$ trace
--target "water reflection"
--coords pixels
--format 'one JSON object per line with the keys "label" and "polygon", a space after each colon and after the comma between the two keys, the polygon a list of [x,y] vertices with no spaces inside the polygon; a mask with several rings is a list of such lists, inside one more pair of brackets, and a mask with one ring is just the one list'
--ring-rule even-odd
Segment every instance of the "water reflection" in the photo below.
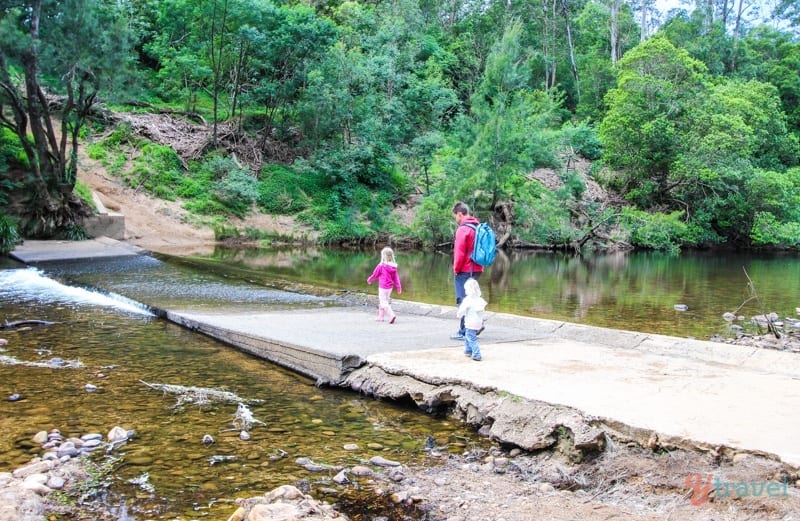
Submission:
{"label": "water reflection", "polygon": [[[56,323],[50,326],[17,328],[1,331],[8,344],[1,355],[23,362],[41,362],[57,358],[80,361],[81,365],[62,367],[0,364],[0,471],[10,471],[41,451],[31,440],[37,431],[58,428],[66,437],[95,432],[106,434],[115,424],[137,432],[133,440],[119,451],[114,491],[123,495],[133,518],[162,519],[227,518],[234,509],[225,499],[265,492],[281,484],[307,480],[311,487],[330,486],[330,473],[311,473],[294,462],[297,457],[308,457],[318,463],[351,466],[378,454],[408,463],[421,460],[426,436],[433,435],[442,442],[477,438],[457,422],[422,414],[412,408],[370,400],[351,392],[316,388],[314,382],[138,310],[123,307],[106,295],[47,282],[38,270],[0,270],[0,318],[10,321],[36,318]],[[252,428],[250,441],[242,441],[234,421],[238,404],[215,402],[204,405],[180,403],[177,396],[159,391],[148,383],[231,391],[247,401],[254,417],[265,424]],[[175,277],[179,288],[193,277],[216,286],[216,276],[163,266],[129,273],[143,287],[149,279],[168,293],[164,272]],[[119,287],[125,286],[127,271],[114,269],[103,274],[100,267],[48,267],[51,273],[75,280],[105,275]],[[229,294],[250,295],[245,285],[234,279]],[[206,433],[217,441],[208,447],[201,442]],[[345,451],[344,445],[358,443],[360,451]],[[20,393],[24,398],[13,403],[5,398]],[[143,293],[155,295],[155,289],[144,287]],[[97,387],[97,392],[87,392],[87,383]],[[284,298],[283,292],[275,291],[278,302]]]}
{"label": "water reflection", "polygon": [[[352,393],[315,387],[311,381],[154,317],[146,309],[131,302],[169,309],[279,309],[339,305],[341,293],[374,291],[364,283],[377,259],[379,250],[363,252],[311,249],[278,251],[218,248],[212,255],[175,258],[166,256],[45,264],[38,269],[0,269],[0,319],[9,321],[35,318],[57,322],[53,326],[13,329],[1,332],[10,341],[2,355],[21,361],[41,362],[57,358],[80,361],[83,365],[66,368],[0,365],[0,471],[14,468],[39,451],[30,440],[37,431],[58,428],[67,436],[96,432],[105,433],[116,424],[137,431],[136,439],[122,450],[116,490],[133,499],[128,508],[151,519],[226,518],[233,509],[217,499],[265,491],[283,483],[304,480],[323,486],[328,476],[310,473],[293,462],[297,456],[332,465],[353,465],[381,450],[405,463],[420,457],[425,438],[431,433],[442,442],[476,438],[456,424],[402,407],[364,399]],[[748,274],[760,299],[750,301],[738,311],[747,316],[772,311],[787,315],[800,305],[800,262],[797,257],[694,253],[676,257],[654,254],[619,254],[580,258],[557,253],[517,252],[501,256],[482,280],[483,291],[493,311],[656,333],[706,338],[727,328],[721,314],[736,309],[751,296]],[[404,299],[450,305],[454,299],[449,255],[399,250],[398,257]],[[175,396],[155,391],[144,382],[228,390],[252,402],[252,414],[267,425],[253,429],[251,441],[243,442],[233,423],[237,404],[178,405]],[[358,443],[363,449],[355,453],[343,450],[345,443]],[[202,444],[203,434],[211,434],[218,441],[209,447]],[[135,485],[146,474],[152,493]],[[19,402],[6,401],[12,393],[26,396]],[[687,304],[688,312],[676,312],[674,304]],[[86,383],[98,386],[98,392],[87,393]],[[213,464],[215,455],[232,461]],[[370,441],[383,449],[365,449]]]}
{"label": "water reflection", "polygon": [[[629,330],[705,339],[717,334],[729,334],[728,325],[721,317],[726,312],[735,310],[748,317],[770,311],[789,317],[800,302],[800,258],[796,255],[759,255],[728,253],[692,252],[677,256],[655,253],[621,253],[579,257],[563,253],[518,251],[499,255],[494,265],[482,279],[482,289],[489,302],[489,310]],[[182,260],[212,271],[247,280],[281,280],[341,290],[371,292],[365,281],[378,257],[380,251],[281,250],[217,248],[213,255],[191,257]],[[451,260],[448,254],[401,250],[397,252],[404,299],[437,304],[453,304]],[[752,294],[748,274],[759,298],[745,303]],[[686,304],[689,311],[675,311],[675,304]]]}

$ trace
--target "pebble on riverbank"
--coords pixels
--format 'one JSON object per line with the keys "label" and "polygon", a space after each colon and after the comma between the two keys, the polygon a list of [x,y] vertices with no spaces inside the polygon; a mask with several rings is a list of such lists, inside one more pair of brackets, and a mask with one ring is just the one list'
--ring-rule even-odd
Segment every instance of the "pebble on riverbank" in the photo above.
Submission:
{"label": "pebble on riverbank", "polygon": [[85,467],[84,455],[104,447],[109,451],[127,442],[133,432],[115,426],[109,433],[109,439],[107,443],[102,442],[102,435],[98,433],[90,433],[77,438],[65,438],[58,429],[37,432],[32,439],[45,451],[41,457],[36,457],[29,463],[10,472],[0,472],[0,521],[41,521],[47,513],[64,513],[70,511],[68,506],[48,501],[48,496],[55,490],[68,491],[73,483],[85,483],[90,479]]}
{"label": "pebble on riverbank", "polygon": [[282,520],[328,521],[332,520],[343,521],[348,521],[348,517],[338,512],[328,503],[316,500],[309,495],[304,494],[294,486],[284,485],[273,490],[262,496],[237,500],[238,508],[228,519],[228,521],[259,521]]}

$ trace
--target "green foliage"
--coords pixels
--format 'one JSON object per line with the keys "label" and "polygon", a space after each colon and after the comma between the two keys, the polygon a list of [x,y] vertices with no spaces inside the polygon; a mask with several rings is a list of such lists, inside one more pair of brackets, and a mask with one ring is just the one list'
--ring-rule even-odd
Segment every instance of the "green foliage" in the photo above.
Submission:
{"label": "green foliage", "polygon": [[13,166],[24,168],[29,168],[30,164],[18,136],[11,130],[5,127],[0,127],[0,174],[6,171]]}
{"label": "green foliage", "polygon": [[600,159],[603,153],[603,146],[598,136],[597,130],[586,122],[576,124],[567,122],[562,129],[567,145],[573,149],[577,154],[586,159],[594,160]]}
{"label": "green foliage", "polygon": [[182,182],[182,164],[176,152],[170,147],[153,143],[143,145],[138,156],[134,158],[132,170],[124,175],[125,181],[132,187],[138,189],[142,188],[149,193],[163,199],[170,200],[176,200],[176,187]]}
{"label": "green foliage", "polygon": [[213,189],[214,197],[233,214],[241,218],[245,216],[251,209],[258,196],[257,180],[249,170],[242,168],[234,168],[215,183]]}
{"label": "green foliage", "polygon": [[0,254],[6,254],[13,250],[20,237],[17,229],[15,220],[11,217],[1,212],[0,213]]}
{"label": "green foliage", "polygon": [[754,245],[759,246],[774,246],[786,248],[800,248],[800,222],[795,221],[789,222],[780,222],[771,212],[757,212],[753,224],[750,235]]}
{"label": "green foliage", "polygon": [[67,240],[74,241],[79,241],[86,240],[91,238],[87,233],[83,226],[73,225],[66,228],[64,232],[64,236]]}
{"label": "green foliage", "polygon": [[82,201],[94,210],[97,210],[91,190],[88,186],[81,182],[76,182],[74,190],[75,192]]}
{"label": "green foliage", "polygon": [[631,208],[625,208],[620,215],[620,224],[630,237],[630,243],[635,246],[648,249],[661,250],[675,253],[679,251],[688,231],[686,225],[683,221],[683,213],[678,211],[667,214],[659,212],[649,213]]}
{"label": "green foliage", "polygon": [[249,212],[258,198],[258,181],[248,168],[239,166],[232,158],[213,156],[206,160],[191,164],[189,174],[182,177],[176,191],[177,196],[188,199],[183,207],[198,214],[222,216],[233,215],[242,218]]}
{"label": "green foliage", "polygon": [[290,215],[303,211],[310,206],[312,198],[310,194],[314,194],[319,188],[316,176],[310,175],[298,175],[293,169],[280,165],[267,165],[262,170],[259,176],[257,204],[260,208],[272,214]]}

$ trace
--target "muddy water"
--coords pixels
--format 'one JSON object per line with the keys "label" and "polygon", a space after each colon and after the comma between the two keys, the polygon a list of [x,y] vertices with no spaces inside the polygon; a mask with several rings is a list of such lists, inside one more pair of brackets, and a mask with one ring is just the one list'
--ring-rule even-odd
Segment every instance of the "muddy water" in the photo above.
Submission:
{"label": "muddy water", "polygon": [[[377,455],[407,463],[422,461],[428,435],[455,451],[484,443],[456,421],[424,414],[412,407],[375,401],[350,392],[317,388],[312,381],[157,318],[136,301],[117,294],[87,290],[74,281],[81,277],[107,277],[119,287],[127,286],[160,303],[213,307],[217,301],[245,306],[252,298],[276,307],[333,305],[326,297],[305,296],[247,284],[168,265],[149,265],[147,260],[130,271],[116,270],[113,263],[92,267],[87,264],[51,266],[45,271],[26,269],[0,270],[0,320],[40,319],[57,323],[48,327],[34,326],[0,331],[8,342],[0,356],[0,471],[9,471],[42,451],[30,440],[37,431],[58,428],[66,437],[95,432],[105,434],[116,425],[137,431],[132,441],[113,454],[117,470],[114,474],[113,503],[127,502],[128,513],[139,519],[226,519],[234,509],[227,499],[258,494],[285,483],[307,482],[312,490],[331,486],[332,472],[311,473],[298,465],[295,458],[307,457],[320,464],[351,466]],[[152,388],[165,385],[204,388],[235,393],[240,401],[181,404],[180,396]],[[250,430],[251,440],[242,442],[235,420],[238,402],[246,404],[259,424]],[[208,447],[200,440],[209,433],[216,441]],[[360,451],[345,451],[343,446],[356,443]],[[24,396],[19,402],[6,400],[14,393]],[[87,384],[98,387],[94,392],[87,391]],[[69,277],[73,285],[60,283]],[[165,292],[167,280],[174,282]]]}

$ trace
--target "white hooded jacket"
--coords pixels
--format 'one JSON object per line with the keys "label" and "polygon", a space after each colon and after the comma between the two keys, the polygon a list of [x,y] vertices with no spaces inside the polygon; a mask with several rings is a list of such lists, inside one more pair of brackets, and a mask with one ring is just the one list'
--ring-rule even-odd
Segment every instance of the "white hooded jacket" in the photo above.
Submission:
{"label": "white hooded jacket", "polygon": [[466,295],[459,306],[457,313],[457,319],[463,316],[465,320],[464,324],[467,329],[479,330],[483,325],[483,313],[488,303],[481,297],[480,290],[477,285],[465,284],[465,289]]}

